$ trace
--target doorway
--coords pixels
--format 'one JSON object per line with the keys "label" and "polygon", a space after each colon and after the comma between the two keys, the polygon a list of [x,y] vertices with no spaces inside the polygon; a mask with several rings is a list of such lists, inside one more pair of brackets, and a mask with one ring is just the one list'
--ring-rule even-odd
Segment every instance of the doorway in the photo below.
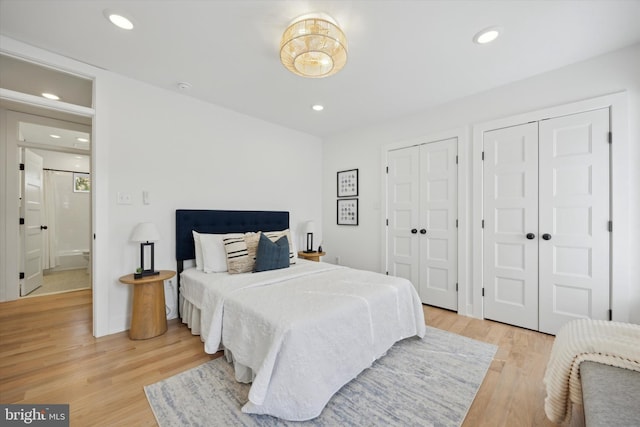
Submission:
{"label": "doorway", "polygon": [[442,140],[389,150],[387,154],[387,211],[386,238],[388,261],[387,274],[406,278],[413,283],[423,303],[451,310],[458,311],[458,138],[450,138]]}
{"label": "doorway", "polygon": [[[21,152],[28,153],[42,159],[42,168],[38,171],[42,176],[42,212],[41,219],[42,235],[39,241],[41,249],[42,278],[37,289],[28,289],[28,275],[25,270],[24,289],[21,289],[21,296],[37,296],[91,288],[90,211],[90,193],[91,189],[90,156],[60,151],[26,148],[22,148]],[[29,251],[25,250],[23,256],[25,260]],[[88,134],[78,138],[90,139]],[[21,232],[26,233],[26,222]],[[25,163],[25,177],[27,174],[27,167]]]}
{"label": "doorway", "polygon": [[547,333],[554,334],[568,321],[580,318],[608,320],[610,303],[610,227],[610,179],[609,108],[590,111],[486,131],[483,138],[484,168],[484,249],[484,312],[486,318]]}
{"label": "doorway", "polygon": [[18,229],[19,297],[36,296],[91,288],[91,127],[86,125],[27,114],[7,111],[7,143],[16,147],[19,189],[18,200],[20,219]]}

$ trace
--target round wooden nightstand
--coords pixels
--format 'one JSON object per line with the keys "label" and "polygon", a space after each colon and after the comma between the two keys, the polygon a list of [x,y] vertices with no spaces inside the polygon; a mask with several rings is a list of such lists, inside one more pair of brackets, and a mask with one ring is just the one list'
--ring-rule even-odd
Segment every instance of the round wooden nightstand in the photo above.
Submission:
{"label": "round wooden nightstand", "polygon": [[164,286],[164,281],[176,275],[175,271],[165,270],[161,270],[158,275],[149,276],[139,279],[135,279],[133,273],[119,278],[120,282],[127,284],[134,285],[134,290],[132,311],[131,326],[129,332],[129,338],[136,340],[152,338],[160,335],[166,332],[167,326],[165,307]]}
{"label": "round wooden nightstand", "polygon": [[298,253],[298,257],[301,258],[317,262],[319,262],[321,256],[323,256],[327,254],[324,252],[316,252],[318,251],[313,252],[309,252],[299,251]]}

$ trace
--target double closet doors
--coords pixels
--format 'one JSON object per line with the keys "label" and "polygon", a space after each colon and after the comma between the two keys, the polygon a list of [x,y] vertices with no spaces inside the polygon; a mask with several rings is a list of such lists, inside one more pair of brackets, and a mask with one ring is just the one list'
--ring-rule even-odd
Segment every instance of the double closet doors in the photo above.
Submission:
{"label": "double closet doors", "polygon": [[457,138],[445,140],[389,151],[388,155],[387,188],[387,258],[388,274],[406,278],[413,283],[423,303],[457,311]]}
{"label": "double closet doors", "polygon": [[490,319],[552,334],[568,321],[577,318],[608,319],[610,291],[610,178],[609,109],[603,109],[484,132],[483,193],[483,269],[484,317]]}

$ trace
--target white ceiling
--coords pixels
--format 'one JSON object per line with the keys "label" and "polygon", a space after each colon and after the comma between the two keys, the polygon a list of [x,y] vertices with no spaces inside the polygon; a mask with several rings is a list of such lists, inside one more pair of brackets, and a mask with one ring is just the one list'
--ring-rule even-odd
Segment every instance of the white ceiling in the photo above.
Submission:
{"label": "white ceiling", "polygon": [[[186,81],[194,86],[185,94],[258,118],[322,137],[406,115],[640,42],[640,0],[468,1],[399,1],[273,1],[269,0],[193,1],[131,0],[127,1],[45,0],[0,0],[0,32],[7,36],[103,68],[177,92],[177,82]],[[349,43],[349,57],[345,68],[336,75],[323,79],[306,79],[292,74],[279,63],[279,44],[282,33],[292,18],[317,10],[333,16],[343,28]],[[135,29],[128,32],[112,26],[103,16],[103,9],[120,10],[134,19]],[[492,44],[482,46],[471,42],[475,33],[489,26],[503,27],[503,35]],[[326,109],[318,114],[309,108],[314,103],[323,103]]]}
{"label": "white ceiling", "polygon": [[[42,145],[51,146],[60,149],[72,149],[90,151],[90,137],[89,133],[68,129],[25,122],[19,122],[19,140],[25,142]],[[83,141],[78,141],[79,137]]]}

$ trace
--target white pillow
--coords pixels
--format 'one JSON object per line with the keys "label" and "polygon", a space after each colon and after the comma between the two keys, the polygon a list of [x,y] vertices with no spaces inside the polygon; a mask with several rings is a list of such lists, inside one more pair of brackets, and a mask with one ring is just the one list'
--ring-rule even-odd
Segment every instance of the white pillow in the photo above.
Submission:
{"label": "white pillow", "polygon": [[203,269],[203,260],[201,243],[200,238],[200,234],[194,230],[192,230],[194,242],[195,252],[196,269],[200,271],[204,270]]}
{"label": "white pillow", "polygon": [[223,238],[236,237],[242,237],[243,233],[235,233],[231,234],[201,234],[199,236],[202,249],[203,267],[204,273],[227,272],[227,260],[226,253],[223,242]]}

